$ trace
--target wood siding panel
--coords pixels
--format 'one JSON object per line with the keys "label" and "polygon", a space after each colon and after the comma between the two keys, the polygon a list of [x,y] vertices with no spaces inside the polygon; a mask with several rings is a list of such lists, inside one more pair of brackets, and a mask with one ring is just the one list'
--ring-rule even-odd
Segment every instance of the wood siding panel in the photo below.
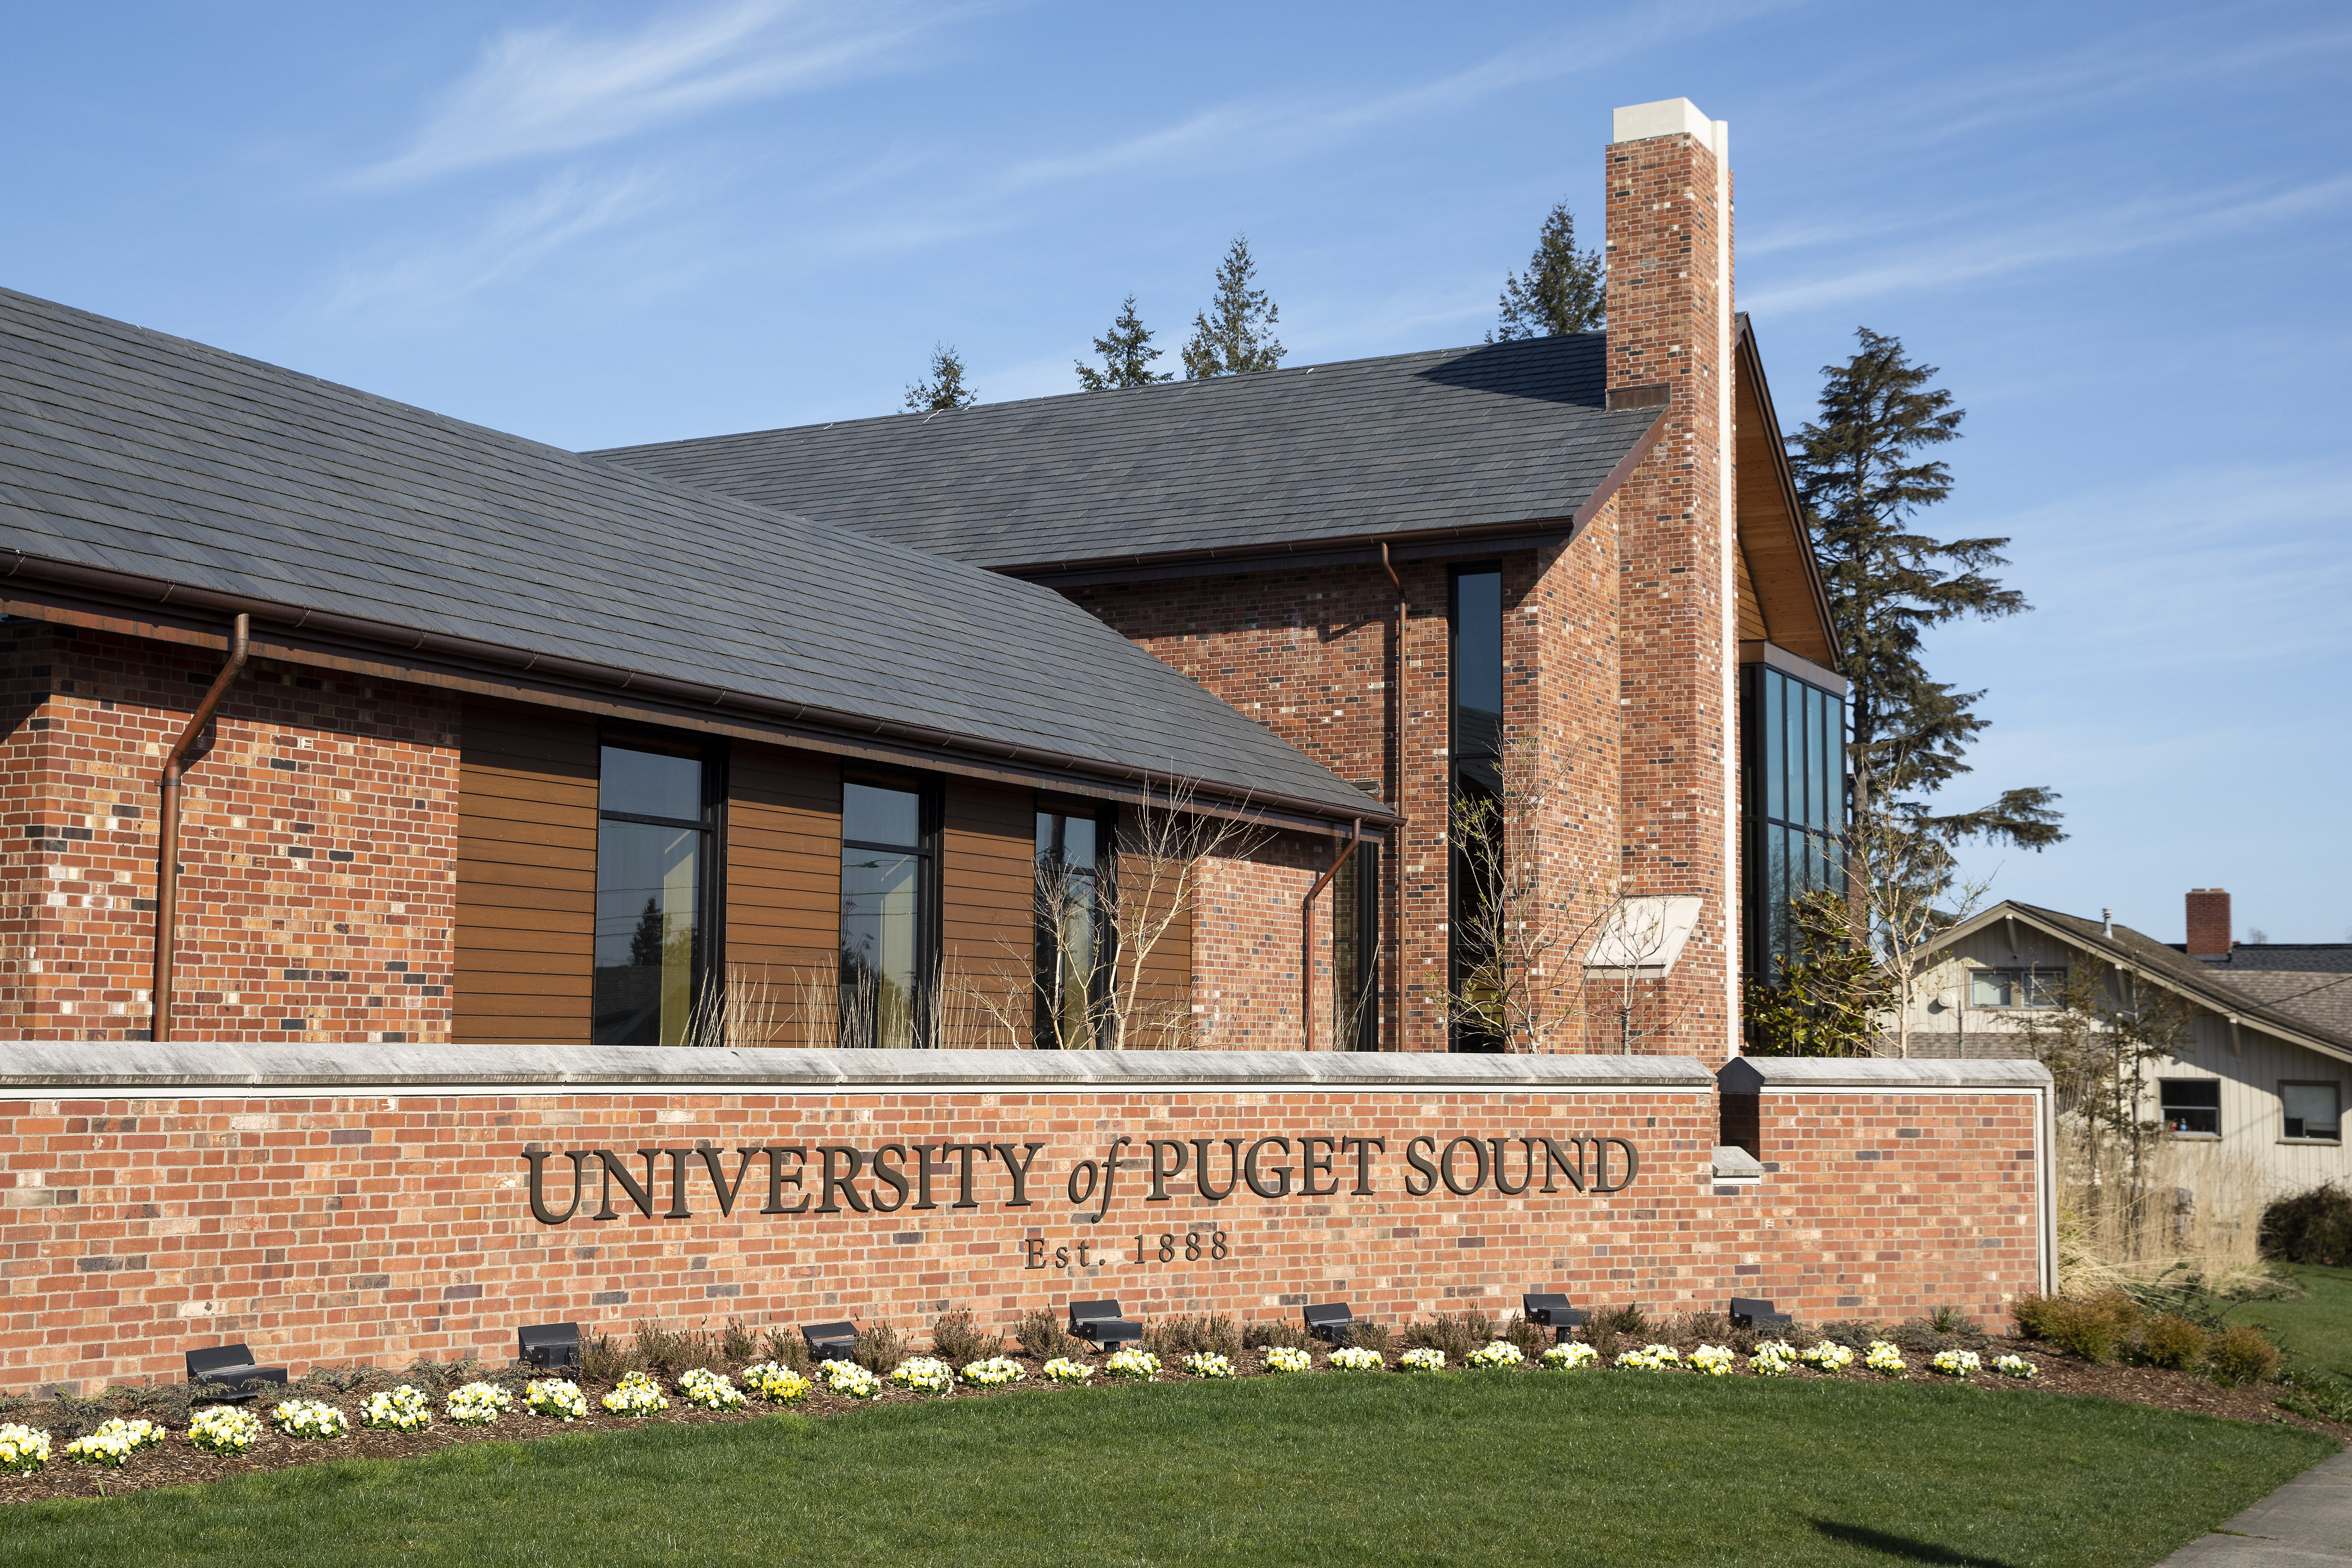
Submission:
{"label": "wood siding panel", "polygon": [[1737,622],[1739,639],[1744,642],[1768,640],[1768,629],[1743,548],[1734,553],[1737,595]]}
{"label": "wood siding panel", "polygon": [[467,707],[461,758],[453,1039],[461,1042],[585,1043],[589,1040],[592,990],[598,751],[593,721],[567,715],[481,702]]}
{"label": "wood siding panel", "polygon": [[1034,1044],[1034,861],[1035,810],[1033,792],[950,779],[946,785],[942,840],[942,1002],[940,1011],[940,1044],[949,1047],[1016,1049]]}
{"label": "wood siding panel", "polygon": [[837,967],[840,892],[840,774],[835,759],[776,747],[740,744],[732,749],[729,773],[726,925],[728,984],[744,998],[745,1033],[766,1035],[735,1043],[824,1048],[836,1044],[823,1021],[807,1017],[806,1000],[829,996]]}
{"label": "wood siding panel", "polygon": [[[1734,497],[1739,565],[1750,576],[1742,580],[1740,637],[1765,638],[1814,663],[1834,668],[1837,663],[1814,587],[1803,524],[1793,510],[1784,476],[1785,456],[1775,449],[1778,426],[1764,404],[1762,392],[1743,351],[1740,355],[1735,392]],[[1762,629],[1751,631],[1747,608],[1751,591]]]}

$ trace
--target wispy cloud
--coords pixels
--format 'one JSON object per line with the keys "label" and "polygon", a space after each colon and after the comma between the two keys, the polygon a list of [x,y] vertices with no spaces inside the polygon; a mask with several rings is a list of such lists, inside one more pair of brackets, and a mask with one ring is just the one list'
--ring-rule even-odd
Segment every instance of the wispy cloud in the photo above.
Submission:
{"label": "wispy cloud", "polygon": [[546,180],[527,195],[499,205],[476,232],[461,239],[428,247],[399,259],[349,270],[320,299],[317,310],[325,317],[349,319],[393,308],[404,311],[447,307],[482,289],[516,279],[576,243],[640,220],[673,201],[684,182],[673,172],[642,166],[596,177],[568,170]]}
{"label": "wispy cloud", "polygon": [[633,31],[586,36],[564,26],[507,30],[486,43],[473,68],[437,101],[406,148],[355,177],[362,185],[409,183],[499,162],[569,152],[612,141],[742,101],[824,88],[883,68],[936,17],[908,17],[896,5],[870,5],[835,13],[779,0],[737,0],[735,5],[663,12]]}
{"label": "wispy cloud", "polygon": [[2343,206],[2352,196],[2352,175],[2342,175],[2248,200],[2238,191],[2197,193],[2167,199],[2145,199],[2079,214],[2054,224],[2021,225],[1990,232],[1973,227],[1967,238],[1935,237],[1864,266],[1741,294],[1740,307],[1758,311],[1796,311],[1943,287],[2252,228]]}

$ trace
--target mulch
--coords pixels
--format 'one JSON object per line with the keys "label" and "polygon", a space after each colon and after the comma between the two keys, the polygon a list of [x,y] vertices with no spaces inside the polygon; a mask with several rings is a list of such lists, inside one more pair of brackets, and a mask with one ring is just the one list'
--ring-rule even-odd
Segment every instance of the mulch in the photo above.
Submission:
{"label": "mulch", "polygon": [[[1031,1375],[1021,1384],[992,1389],[959,1388],[943,1397],[889,1388],[869,1400],[853,1400],[817,1387],[788,1408],[754,1402],[741,1411],[708,1411],[690,1406],[669,1385],[670,1409],[640,1418],[610,1415],[597,1404],[611,1384],[581,1382],[592,1413],[568,1423],[530,1414],[521,1406],[518,1384],[516,1407],[488,1427],[462,1427],[437,1418],[420,1433],[370,1430],[359,1425],[364,1396],[299,1387],[293,1395],[338,1406],[351,1417],[352,1432],[343,1439],[314,1440],[288,1437],[267,1420],[272,1396],[251,1406],[263,1416],[263,1435],[251,1452],[231,1458],[191,1448],[183,1431],[133,1455],[122,1469],[76,1463],[62,1457],[66,1435],[55,1435],[49,1466],[32,1475],[0,1474],[0,1502],[108,1496],[156,1488],[211,1482],[242,1475],[345,1459],[404,1458],[476,1442],[509,1442],[652,1426],[695,1426],[759,1419],[782,1409],[822,1418],[853,1416],[878,1406],[991,1398],[1023,1388],[1077,1394],[1037,1376],[1038,1359],[1015,1355]],[[2041,1375],[2029,1383],[1981,1373],[1974,1385],[2023,1397],[2052,1394],[2083,1396],[2249,1422],[2294,1425],[2352,1443],[2352,1425],[2313,1419],[2277,1407],[2275,1386],[2226,1387],[2195,1375],[2156,1368],[2096,1364],[2032,1342],[1994,1341],[1982,1350],[1989,1367],[1992,1354],[2016,1350],[2037,1363]],[[1827,1375],[1801,1367],[1787,1375],[1789,1380],[1941,1383],[1949,1381],[1923,1371],[1898,1381],[1857,1369]],[[1263,1376],[1258,1352],[1236,1359],[1236,1376]],[[1171,1367],[1159,1381],[1195,1381]],[[396,1377],[373,1386],[394,1386]]]}

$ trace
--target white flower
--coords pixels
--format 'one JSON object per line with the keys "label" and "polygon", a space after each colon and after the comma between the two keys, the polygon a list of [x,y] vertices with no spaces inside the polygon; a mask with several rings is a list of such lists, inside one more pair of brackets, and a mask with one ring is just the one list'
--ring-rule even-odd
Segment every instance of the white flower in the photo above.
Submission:
{"label": "white flower", "polygon": [[1997,1373],[2014,1378],[2030,1379],[2038,1375],[2038,1365],[2017,1354],[2004,1354],[1996,1358],[1991,1366]]}
{"label": "white flower", "polygon": [[1822,1341],[1801,1352],[1800,1357],[1805,1364],[1823,1372],[1841,1371],[1853,1363],[1854,1354],[1850,1347],[1832,1342]]}
{"label": "white flower", "polygon": [[535,1415],[567,1422],[585,1417],[589,1413],[584,1395],[576,1384],[569,1380],[545,1379],[530,1381],[525,1391],[525,1406]]}
{"label": "white flower", "polygon": [[683,1396],[691,1404],[706,1409],[719,1410],[742,1408],[748,1402],[746,1396],[725,1374],[705,1367],[689,1369],[677,1379],[677,1385]]}
{"label": "white flower", "polygon": [[1930,1364],[1936,1371],[1946,1375],[1965,1379],[1982,1370],[1982,1362],[1975,1352],[1965,1350],[1948,1350],[1937,1353]]}
{"label": "white flower", "polygon": [[163,1442],[165,1434],[163,1428],[150,1420],[115,1417],[102,1422],[94,1433],[67,1444],[63,1452],[68,1458],[84,1463],[95,1463],[120,1469],[137,1449]]}
{"label": "white flower", "polygon": [[1092,1376],[1096,1369],[1091,1364],[1066,1357],[1057,1357],[1046,1362],[1041,1369],[1042,1375],[1054,1382],[1067,1385],[1083,1385]]}
{"label": "white flower", "polygon": [[740,1375],[744,1388],[753,1396],[770,1403],[787,1404],[797,1402],[806,1396],[813,1385],[809,1379],[790,1368],[772,1362],[761,1362],[745,1368]]}
{"label": "white flower", "polygon": [[261,1425],[257,1416],[232,1406],[215,1406],[197,1413],[191,1420],[187,1439],[191,1445],[207,1452],[228,1456],[240,1455],[249,1450],[260,1437]]}
{"label": "white flower", "polygon": [[0,1424],[0,1470],[22,1473],[37,1472],[47,1464],[50,1453],[50,1437],[47,1430],[16,1423]]}
{"label": "white flower", "polygon": [[1192,1375],[1204,1378],[1231,1378],[1234,1374],[1229,1359],[1222,1354],[1203,1352],[1189,1355],[1184,1362],[1185,1370]]}
{"label": "white flower", "polygon": [[272,1421],[286,1436],[311,1439],[331,1439],[347,1436],[349,1428],[348,1419],[341,1409],[314,1399],[295,1399],[278,1404],[272,1411]]}
{"label": "white flower", "polygon": [[947,1363],[933,1357],[919,1356],[902,1361],[892,1372],[890,1381],[898,1386],[943,1396],[953,1388],[955,1378],[954,1369]]}
{"label": "white flower", "polygon": [[1591,1344],[1570,1342],[1553,1345],[1544,1352],[1541,1360],[1545,1368],[1559,1371],[1572,1371],[1594,1365],[1600,1361],[1599,1352]]}
{"label": "white flower", "polygon": [[821,1364],[820,1375],[831,1392],[850,1398],[871,1399],[881,1390],[882,1381],[870,1370],[855,1362],[833,1360]]}
{"label": "white flower", "polygon": [[1508,1341],[1496,1339],[1469,1355],[1467,1364],[1475,1370],[1502,1370],[1520,1366],[1524,1360],[1522,1353]]}
{"label": "white flower", "polygon": [[1132,1380],[1147,1380],[1160,1372],[1160,1362],[1153,1353],[1132,1347],[1116,1352],[1105,1362],[1105,1369],[1114,1376]]}
{"label": "white flower", "polygon": [[1620,1367],[1660,1372],[1681,1369],[1682,1358],[1675,1348],[1667,1345],[1653,1343],[1641,1350],[1623,1353],[1617,1359],[1616,1365]]}
{"label": "white flower", "polygon": [[1349,1346],[1332,1351],[1326,1364],[1333,1370],[1348,1372],[1372,1372],[1383,1370],[1386,1364],[1384,1358],[1380,1353],[1366,1347]]}
{"label": "white flower", "polygon": [[404,1385],[373,1394],[364,1402],[362,1414],[362,1425],[372,1428],[414,1432],[429,1426],[431,1418],[428,1402],[421,1391],[412,1385]]}
{"label": "white flower", "polygon": [[1025,1373],[1017,1361],[1006,1356],[999,1355],[969,1364],[962,1368],[960,1375],[964,1382],[978,1386],[991,1387],[1005,1385],[1024,1379]]}
{"label": "white flower", "polygon": [[505,1388],[485,1382],[474,1382],[462,1386],[449,1396],[445,1405],[445,1418],[462,1425],[486,1426],[493,1423],[512,1406],[512,1396]]}
{"label": "white flower", "polygon": [[1896,1345],[1884,1340],[1873,1342],[1864,1359],[1864,1364],[1869,1370],[1891,1375],[1907,1374],[1907,1364]]}
{"label": "white flower", "polygon": [[1309,1352],[1301,1348],[1276,1346],[1266,1350],[1264,1360],[1266,1369],[1274,1374],[1297,1374],[1312,1372],[1314,1359]]}
{"label": "white flower", "polygon": [[626,1374],[616,1387],[604,1396],[600,1402],[604,1408],[615,1414],[635,1416],[646,1416],[668,1408],[668,1401],[655,1380],[643,1371],[633,1371]]}
{"label": "white flower", "polygon": [[1690,1354],[1689,1363],[1692,1367],[1708,1375],[1717,1376],[1727,1375],[1733,1371],[1736,1362],[1735,1353],[1727,1346],[1701,1344]]}
{"label": "white flower", "polygon": [[1443,1371],[1446,1364],[1446,1356],[1443,1350],[1432,1346],[1406,1351],[1400,1358],[1400,1369],[1409,1373],[1435,1373]]}
{"label": "white flower", "polygon": [[1793,1346],[1780,1341],[1767,1341],[1757,1343],[1749,1360],[1749,1369],[1759,1375],[1769,1376],[1786,1375],[1796,1363],[1799,1354]]}

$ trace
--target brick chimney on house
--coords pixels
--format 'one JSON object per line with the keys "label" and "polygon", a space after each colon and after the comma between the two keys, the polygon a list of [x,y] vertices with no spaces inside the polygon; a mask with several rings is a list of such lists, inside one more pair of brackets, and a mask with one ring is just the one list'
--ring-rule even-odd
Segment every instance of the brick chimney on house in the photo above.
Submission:
{"label": "brick chimney on house", "polygon": [[[1694,895],[1700,899],[1696,925],[1665,984],[1674,1040],[1649,1046],[1718,1061],[1738,1054],[1739,1033],[1736,585],[1732,472],[1732,214],[1727,127],[1681,98],[1617,110],[1606,158],[1607,384],[1612,404],[1633,389],[1666,389],[1664,435],[1619,493],[1622,891],[1633,897]],[[1623,399],[1643,405],[1657,400],[1647,391]]]}
{"label": "brick chimney on house", "polygon": [[2186,951],[2191,957],[2210,960],[2227,959],[2232,950],[2231,894],[2224,889],[2218,888],[2189,890],[2186,896],[2187,927]]}

